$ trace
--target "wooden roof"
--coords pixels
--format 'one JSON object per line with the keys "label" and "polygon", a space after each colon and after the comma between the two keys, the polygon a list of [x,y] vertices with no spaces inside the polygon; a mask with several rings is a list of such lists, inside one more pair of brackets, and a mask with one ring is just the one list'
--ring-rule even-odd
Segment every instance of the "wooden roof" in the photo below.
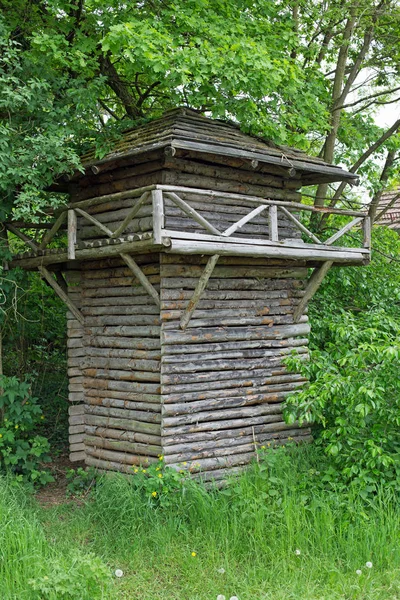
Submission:
{"label": "wooden roof", "polygon": [[150,151],[169,147],[173,149],[213,155],[217,158],[218,155],[251,160],[295,170],[304,180],[305,186],[322,181],[346,181],[352,184],[358,184],[358,176],[348,172],[340,167],[326,163],[317,157],[312,157],[299,150],[284,146],[279,146],[265,139],[243,133],[236,124],[208,118],[191,109],[185,108],[178,108],[169,111],[159,118],[124,132],[121,140],[117,142],[112,151],[108,153],[101,159],[96,159],[94,150],[89,151],[82,158],[85,168],[116,161],[118,159],[145,153]]}
{"label": "wooden roof", "polygon": [[[392,190],[384,192],[382,195],[378,205],[377,214],[378,219],[377,224],[385,225],[393,229],[400,231],[400,184]],[[380,219],[379,214],[386,209],[387,209]]]}

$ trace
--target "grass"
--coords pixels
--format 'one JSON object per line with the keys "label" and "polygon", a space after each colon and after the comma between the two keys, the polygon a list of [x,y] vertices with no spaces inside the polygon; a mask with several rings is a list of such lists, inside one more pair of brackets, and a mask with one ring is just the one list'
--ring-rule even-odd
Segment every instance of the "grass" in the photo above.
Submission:
{"label": "grass", "polygon": [[[110,599],[143,600],[215,600],[219,594],[244,600],[392,600],[400,598],[400,507],[396,499],[383,489],[369,504],[359,498],[355,490],[327,488],[322,480],[323,462],[315,447],[266,451],[248,471],[222,491],[207,491],[199,484],[170,482],[170,495],[162,506],[151,497],[149,485],[139,486],[121,475],[103,478],[87,503],[70,503],[46,509],[39,507],[21,490],[15,490],[4,478],[0,484],[0,599],[5,600],[63,600]],[[122,569],[125,575],[118,580],[114,575],[115,569]],[[374,564],[370,570],[365,565],[369,560]]]}

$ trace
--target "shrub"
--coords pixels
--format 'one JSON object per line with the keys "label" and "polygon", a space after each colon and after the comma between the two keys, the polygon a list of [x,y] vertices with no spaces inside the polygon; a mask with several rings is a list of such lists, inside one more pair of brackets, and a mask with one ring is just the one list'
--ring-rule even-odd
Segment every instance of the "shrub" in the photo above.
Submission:
{"label": "shrub", "polygon": [[29,383],[20,381],[15,377],[0,376],[0,470],[4,472],[10,472],[16,475],[18,479],[33,484],[45,484],[54,478],[41,466],[45,462],[49,462],[49,444],[46,438],[37,434],[36,431],[44,416],[36,398],[32,396]]}
{"label": "shrub", "polygon": [[333,468],[329,475],[333,478],[339,473],[346,482],[353,481],[359,485],[364,496],[375,491],[379,483],[389,485],[400,491],[400,379],[398,375],[400,367],[400,323],[382,311],[376,310],[356,317],[348,312],[341,311],[329,322],[329,335],[325,337],[324,350],[312,349],[310,362],[305,363],[291,357],[288,362],[289,366],[300,370],[310,381],[309,386],[293,394],[287,402],[286,415],[289,421],[312,422],[316,424],[318,433],[316,441],[324,447],[325,453],[331,457]]}

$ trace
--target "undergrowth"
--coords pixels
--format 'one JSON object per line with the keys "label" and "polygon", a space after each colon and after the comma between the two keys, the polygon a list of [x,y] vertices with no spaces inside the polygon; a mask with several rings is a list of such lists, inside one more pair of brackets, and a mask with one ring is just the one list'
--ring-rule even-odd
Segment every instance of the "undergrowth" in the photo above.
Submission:
{"label": "undergrowth", "polygon": [[[117,475],[102,476],[86,502],[70,503],[49,509],[33,508],[15,491],[10,493],[6,479],[0,483],[0,597],[5,600],[20,598],[30,600],[61,598],[148,600],[215,600],[219,594],[229,598],[236,596],[241,600],[335,600],[341,598],[360,600],[384,600],[398,598],[400,593],[400,509],[396,495],[382,488],[367,501],[361,498],[356,487],[336,487],[324,478],[326,459],[318,448],[307,446],[262,451],[251,467],[221,490],[209,489],[186,478],[174,487],[165,504],[155,502],[149,485],[138,485],[134,478]],[[69,591],[55,593],[56,585]],[[123,577],[115,577],[116,569],[123,572]]]}

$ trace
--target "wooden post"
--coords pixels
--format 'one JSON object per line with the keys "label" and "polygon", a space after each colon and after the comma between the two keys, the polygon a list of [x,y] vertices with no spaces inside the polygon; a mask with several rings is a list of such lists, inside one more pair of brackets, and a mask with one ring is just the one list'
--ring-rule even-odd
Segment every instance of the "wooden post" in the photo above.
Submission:
{"label": "wooden post", "polygon": [[278,233],[277,205],[270,205],[269,210],[269,236],[271,241],[278,241],[279,238]]}
{"label": "wooden post", "polygon": [[314,270],[309,280],[303,297],[294,311],[293,316],[293,322],[299,322],[307,303],[311,299],[318,289],[321,284],[323,279],[333,263],[333,261],[326,261],[318,268]]}
{"label": "wooden post", "polygon": [[54,223],[52,227],[49,231],[45,233],[39,245],[39,249],[44,249],[52,239],[57,232],[66,220],[66,214],[64,211],[57,219]]}
{"label": "wooden post", "polygon": [[158,189],[152,191],[153,213],[153,235],[155,244],[161,244],[162,230],[164,227],[164,208],[163,191]]}
{"label": "wooden post", "polygon": [[369,216],[365,216],[367,217],[364,217],[363,226],[363,247],[369,250],[371,247],[371,219]]}
{"label": "wooden post", "polygon": [[68,210],[68,260],[75,260],[75,248],[77,232],[77,219],[76,214],[74,210]]}

